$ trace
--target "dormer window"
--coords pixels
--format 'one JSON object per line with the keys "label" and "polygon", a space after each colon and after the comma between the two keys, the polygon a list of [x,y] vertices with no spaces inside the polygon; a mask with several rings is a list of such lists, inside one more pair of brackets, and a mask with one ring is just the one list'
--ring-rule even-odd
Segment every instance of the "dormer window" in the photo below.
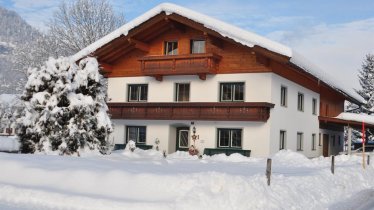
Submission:
{"label": "dormer window", "polygon": [[178,42],[176,41],[165,41],[164,46],[164,51],[165,49],[164,54],[167,55],[178,55]]}
{"label": "dormer window", "polygon": [[205,53],[205,40],[191,40],[191,54]]}

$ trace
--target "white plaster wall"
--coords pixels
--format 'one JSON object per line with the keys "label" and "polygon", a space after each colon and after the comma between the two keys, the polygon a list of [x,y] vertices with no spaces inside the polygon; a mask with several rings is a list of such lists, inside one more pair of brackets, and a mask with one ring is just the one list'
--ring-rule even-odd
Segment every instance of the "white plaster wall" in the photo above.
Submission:
{"label": "white plaster wall", "polygon": [[[286,149],[290,149],[296,152],[297,146],[297,132],[303,132],[303,149],[302,153],[309,157],[315,157],[322,154],[318,149],[318,145],[319,123],[318,119],[320,98],[318,93],[305,88],[299,85],[276,74],[272,74],[271,93],[271,102],[275,104],[275,107],[271,111],[269,122],[271,127],[270,138],[270,153],[273,154],[279,151],[280,130],[286,130]],[[280,106],[280,100],[281,86],[287,87],[287,107]],[[298,93],[299,92],[304,94],[304,111],[298,111],[297,107]],[[317,115],[313,115],[312,110],[312,100],[313,98],[317,99]],[[316,150],[312,151],[312,133],[316,134]]]}
{"label": "white plaster wall", "polygon": [[271,73],[248,73],[246,74],[228,74],[208,75],[206,80],[200,80],[196,75],[188,76],[165,76],[161,82],[156,80],[152,77],[130,77],[108,78],[108,96],[111,102],[127,102],[127,92],[128,84],[148,84],[148,102],[175,102],[175,83],[190,83],[190,102],[219,102],[219,82],[245,82],[245,102],[269,102],[271,99]]}
{"label": "white plaster wall", "polygon": [[[259,156],[263,157],[267,156],[269,146],[267,142],[269,142],[269,128],[268,124],[260,122],[227,122],[205,121],[195,121],[196,135],[199,135],[199,140],[197,140],[195,145],[202,154],[205,148],[217,148],[217,128],[236,128],[243,129],[242,138],[242,148],[244,149],[251,150],[251,156],[259,157]],[[120,144],[125,142],[125,126],[146,126],[146,145],[155,145],[154,142],[157,137],[160,141],[160,149],[161,151],[165,150],[167,153],[171,153],[175,152],[176,134],[176,127],[190,126],[190,135],[192,135],[192,127],[190,125],[191,121],[180,121],[134,120],[115,120],[115,131],[111,138],[114,138],[114,142]],[[193,142],[190,137],[189,144],[191,146]]]}

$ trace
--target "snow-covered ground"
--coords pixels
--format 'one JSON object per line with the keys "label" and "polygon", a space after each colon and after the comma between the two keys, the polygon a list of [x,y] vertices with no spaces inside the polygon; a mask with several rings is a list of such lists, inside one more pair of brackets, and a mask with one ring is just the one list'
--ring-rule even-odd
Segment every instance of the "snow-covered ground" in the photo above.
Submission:
{"label": "snow-covered ground", "polygon": [[[373,201],[364,202],[372,198],[374,185],[374,168],[371,164],[364,171],[361,166],[361,160],[359,156],[336,156],[336,164],[335,175],[330,173],[330,158],[324,158],[308,159],[302,155],[291,151],[280,151],[272,157],[273,162],[271,186],[267,186],[265,174],[266,158],[249,158],[234,154],[228,157],[220,155],[199,159],[182,152],[175,153],[164,158],[161,153],[153,150],[147,151],[137,149],[132,153],[128,151],[119,151],[107,156],[101,156],[85,154],[84,157],[74,157],[47,155],[33,155],[0,153],[0,209],[85,209],[89,210],[118,209],[160,209],[164,210],[173,209],[226,209],[368,209],[373,208]],[[361,194],[366,195],[358,197],[364,201],[357,204],[355,196]]]}
{"label": "snow-covered ground", "polygon": [[19,144],[18,140],[16,136],[0,136],[0,151],[13,152],[15,152],[19,150]]}

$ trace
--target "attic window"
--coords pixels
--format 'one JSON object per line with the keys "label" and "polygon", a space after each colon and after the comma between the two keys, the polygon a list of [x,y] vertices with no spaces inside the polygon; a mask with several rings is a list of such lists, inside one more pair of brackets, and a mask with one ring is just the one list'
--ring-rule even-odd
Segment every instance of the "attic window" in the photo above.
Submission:
{"label": "attic window", "polygon": [[194,54],[201,53],[205,53],[205,40],[191,40],[191,53]]}
{"label": "attic window", "polygon": [[165,41],[164,46],[164,51],[165,49],[164,54],[167,55],[177,55],[178,53],[178,42],[176,41]]}

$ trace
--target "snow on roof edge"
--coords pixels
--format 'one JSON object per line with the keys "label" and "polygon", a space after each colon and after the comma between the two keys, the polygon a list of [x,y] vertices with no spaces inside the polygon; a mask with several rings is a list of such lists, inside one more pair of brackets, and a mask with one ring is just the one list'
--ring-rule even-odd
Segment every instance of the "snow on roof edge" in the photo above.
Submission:
{"label": "snow on roof edge", "polygon": [[344,113],[340,113],[337,117],[334,118],[344,120],[357,122],[361,123],[363,122],[365,123],[374,125],[374,116],[369,115],[361,113],[352,113],[342,112]]}
{"label": "snow on roof edge", "polygon": [[335,77],[333,77],[311,62],[303,56],[297,52],[296,53],[293,49],[293,55],[290,60],[291,63],[297,66],[302,69],[306,72],[309,73],[328,85],[329,86],[339,92],[346,96],[356,100],[359,102],[363,103],[362,97],[358,95],[353,89],[352,87],[352,90],[347,89],[341,85],[336,82],[337,79],[331,79]]}
{"label": "snow on roof edge", "polygon": [[292,52],[291,48],[253,33],[240,28],[189,9],[170,3],[162,3],[148,11],[142,15],[125,24],[97,41],[91,44],[74,55],[73,56],[73,60],[78,60],[92,53],[96,50],[113,40],[123,35],[127,35],[130,30],[143,23],[164,11],[168,15],[175,13],[199,23],[203,24],[205,27],[215,31],[222,35],[222,36],[230,38],[246,46],[251,47],[256,45],[277,53],[290,57],[292,56]]}
{"label": "snow on roof edge", "polygon": [[224,22],[186,8],[170,3],[162,3],[117,29],[73,55],[73,59],[77,61],[90,54],[106,44],[122,35],[126,36],[130,30],[136,27],[164,11],[168,15],[175,13],[199,23],[203,24],[205,27],[215,31],[225,37],[230,38],[237,42],[249,47],[257,45],[273,52],[289,57],[291,62],[305,71],[318,78],[337,91],[362,103],[361,97],[354,92],[346,89],[342,87],[332,80],[333,77],[324,76],[327,72],[322,71],[316,66],[308,61],[290,48],[277,42],[273,41],[261,36]]}

